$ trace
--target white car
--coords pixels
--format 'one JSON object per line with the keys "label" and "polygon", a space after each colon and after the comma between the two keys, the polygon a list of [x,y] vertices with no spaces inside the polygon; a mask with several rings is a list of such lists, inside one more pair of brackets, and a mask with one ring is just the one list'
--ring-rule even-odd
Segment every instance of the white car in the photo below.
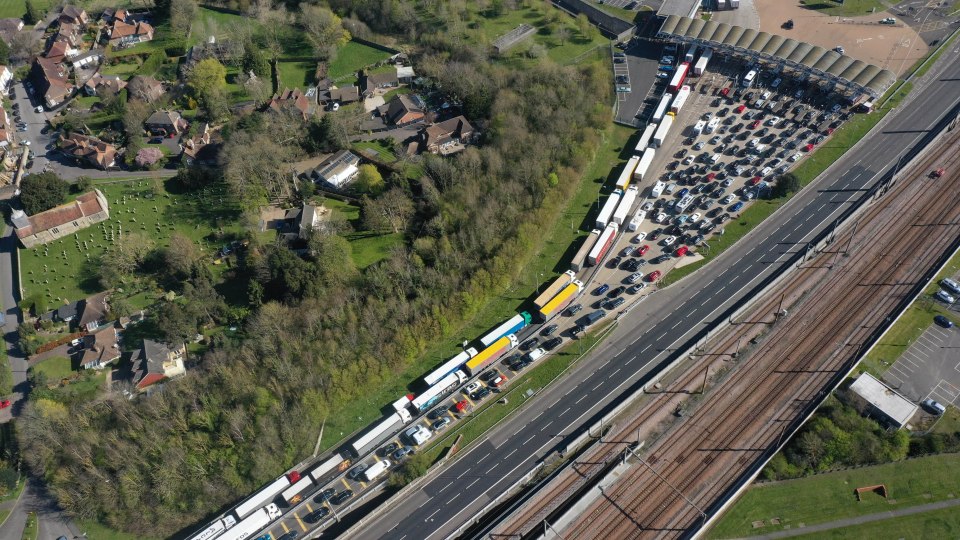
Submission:
{"label": "white car", "polygon": [[635,283],[641,279],[643,278],[644,274],[641,272],[636,272],[628,276],[628,277],[626,281],[631,284]]}
{"label": "white car", "polygon": [[735,200],[735,196],[733,195],[728,195],[722,199],[721,203],[725,205],[731,203]]}
{"label": "white car", "polygon": [[668,247],[675,243],[677,237],[673,236],[667,236],[667,237],[663,239],[662,244],[664,247]]}
{"label": "white car", "polygon": [[636,236],[635,235],[632,241],[634,243],[639,243],[643,241],[646,237],[647,233],[643,232],[639,232]]}
{"label": "white car", "polygon": [[641,206],[641,210],[645,212],[648,212],[653,209],[653,202],[648,201]]}
{"label": "white car", "polygon": [[21,142],[23,143],[22,144],[26,146],[30,146],[32,144],[30,140],[25,140]]}
{"label": "white car", "polygon": [[42,106],[38,106],[34,109],[36,113],[41,113],[43,112],[43,108]]}
{"label": "white car", "polygon": [[791,162],[797,162],[800,158],[801,160],[802,154],[798,152],[797,152],[789,158],[790,163]]}
{"label": "white car", "polygon": [[952,304],[956,301],[955,298],[945,291],[941,290],[936,293],[935,297],[940,300],[948,304]]}
{"label": "white car", "polygon": [[683,164],[685,165],[689,165],[692,164],[694,160],[694,156],[690,155],[692,156],[688,156],[683,160]]}
{"label": "white car", "polygon": [[481,383],[477,381],[470,383],[464,390],[465,393],[469,395],[473,393],[481,388]]}
{"label": "white car", "polygon": [[634,250],[634,248],[629,246],[624,248],[621,252],[620,256],[623,257],[628,257]]}
{"label": "white car", "polygon": [[769,126],[774,126],[780,122],[782,120],[778,117],[774,116],[767,120],[766,125]]}
{"label": "white car", "polygon": [[671,64],[675,61],[673,56],[663,56],[660,60],[661,65],[662,64]]}
{"label": "white car", "polygon": [[690,224],[696,223],[700,220],[701,216],[701,214],[699,213],[695,213],[690,216],[689,220],[688,220]]}
{"label": "white car", "polygon": [[666,213],[660,212],[656,217],[654,221],[657,223],[662,223],[667,217]]}

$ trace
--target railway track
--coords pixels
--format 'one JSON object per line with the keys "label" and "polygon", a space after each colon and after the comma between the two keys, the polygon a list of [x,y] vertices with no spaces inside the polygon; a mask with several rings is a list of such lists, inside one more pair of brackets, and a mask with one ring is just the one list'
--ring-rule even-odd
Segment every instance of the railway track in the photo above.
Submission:
{"label": "railway track", "polygon": [[[561,535],[568,538],[627,538],[645,536],[682,536],[689,533],[752,466],[780,443],[784,433],[803,417],[809,403],[818,401],[840,373],[845,373],[867,339],[917,284],[910,277],[923,275],[941,255],[943,248],[957,239],[960,210],[945,193],[954,193],[960,183],[960,176],[952,172],[937,181],[926,176],[935,165],[955,172],[960,166],[960,135],[954,133],[942,142],[945,151],[922,159],[899,179],[882,199],[865,209],[854,230],[835,238],[831,251],[823,253],[778,290],[756,305],[739,325],[707,345],[707,350],[661,394],[650,397],[634,417],[547,486],[547,490],[496,528],[490,537],[529,536],[551,513],[644,435],[647,440],[646,456],[590,505]],[[746,360],[730,361],[739,344],[763,332],[770,334]],[[690,404],[691,394],[699,390],[705,371],[727,372],[697,404]],[[669,421],[677,405],[685,403],[695,409],[683,422]],[[776,313],[782,305],[790,307],[791,313],[778,321]],[[853,257],[840,257],[838,251],[844,246],[857,254]],[[939,189],[927,189],[935,182]]]}

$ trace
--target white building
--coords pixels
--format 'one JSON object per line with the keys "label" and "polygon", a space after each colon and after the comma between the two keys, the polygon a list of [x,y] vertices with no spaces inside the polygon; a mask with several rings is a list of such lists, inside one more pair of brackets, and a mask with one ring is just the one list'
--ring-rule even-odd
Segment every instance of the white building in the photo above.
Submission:
{"label": "white building", "polygon": [[915,413],[918,407],[914,403],[865,371],[850,385],[850,390],[865,400],[870,406],[872,411],[886,421],[899,429],[905,425]]}
{"label": "white building", "polygon": [[325,160],[315,169],[310,173],[315,182],[324,182],[336,188],[341,188],[355,178],[359,171],[359,157],[346,150],[341,150]]}

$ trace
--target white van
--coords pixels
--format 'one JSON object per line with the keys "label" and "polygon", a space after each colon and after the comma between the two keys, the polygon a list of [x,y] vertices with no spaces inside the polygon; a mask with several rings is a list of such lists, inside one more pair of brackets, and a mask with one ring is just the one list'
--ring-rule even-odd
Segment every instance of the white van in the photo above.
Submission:
{"label": "white van", "polygon": [[711,156],[709,160],[711,164],[715,164],[719,161],[720,157],[720,153],[716,153]]}
{"label": "white van", "polygon": [[752,85],[757,74],[755,70],[750,70],[744,77],[741,84],[745,87],[748,87]]}
{"label": "white van", "polygon": [[676,183],[670,183],[665,189],[665,193],[668,195],[672,195],[676,189],[677,185]]}
{"label": "white van", "polygon": [[759,143],[760,145],[760,139],[758,138],[754,138],[748,143],[748,147],[753,148],[755,148]]}
{"label": "white van", "polygon": [[364,471],[363,474],[367,482],[371,482],[389,470],[391,463],[389,460],[384,459],[376,462]]}
{"label": "white van", "polygon": [[547,352],[542,348],[538,348],[528,353],[528,358],[530,362],[533,362],[544,356]]}

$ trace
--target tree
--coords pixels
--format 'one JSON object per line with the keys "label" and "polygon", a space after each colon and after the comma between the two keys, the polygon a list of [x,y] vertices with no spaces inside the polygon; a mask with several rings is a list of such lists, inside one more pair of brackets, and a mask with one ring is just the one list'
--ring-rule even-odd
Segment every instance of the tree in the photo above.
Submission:
{"label": "tree", "polygon": [[315,55],[318,59],[329,59],[335,55],[337,48],[349,41],[350,35],[343,27],[341,19],[329,9],[321,6],[306,4],[301,4],[300,24],[304,27],[307,39],[313,48]]}
{"label": "tree", "polygon": [[[41,42],[37,34],[32,31],[23,31],[15,34],[11,39],[9,54],[11,62],[25,62],[34,55],[39,53],[41,49]],[[26,77],[17,77],[22,79]]]}
{"label": "tree", "polygon": [[556,29],[555,34],[561,45],[565,44],[569,40],[571,36],[571,32],[566,26],[562,25]]}
{"label": "tree", "polygon": [[579,35],[584,38],[587,38],[590,27],[590,23],[589,19],[586,14],[580,13],[576,18],[576,22]]}
{"label": "tree", "polygon": [[158,166],[162,161],[164,156],[162,151],[156,147],[146,147],[148,148],[143,148],[136,152],[135,162],[137,166],[146,169],[150,169]]}
{"label": "tree", "polygon": [[140,233],[125,232],[114,238],[113,242],[107,246],[100,258],[99,275],[100,284],[105,288],[112,288],[128,281],[132,275],[146,258],[152,247],[152,240]]}
{"label": "tree", "polygon": [[245,52],[242,65],[243,71],[248,74],[251,72],[260,78],[270,78],[272,73],[269,60],[264,54],[261,49],[252,43],[249,43],[245,48]]}
{"label": "tree", "polygon": [[170,239],[170,244],[164,251],[164,261],[168,269],[173,272],[184,278],[188,276],[192,273],[193,266],[197,259],[197,253],[193,241],[187,237],[179,233],[174,233]]}
{"label": "tree", "polygon": [[193,68],[188,76],[187,80],[189,85],[193,90],[198,100],[201,104],[206,104],[221,98],[226,85],[226,68],[217,60],[213,58],[207,58],[197,63]]}
{"label": "tree", "polygon": [[289,176],[285,165],[292,154],[287,147],[279,145],[271,134],[254,133],[248,130],[234,134],[224,146],[220,155],[221,168],[224,179],[246,208],[251,210],[267,202],[270,196],[286,196],[288,192]]}
{"label": "tree", "polygon": [[73,186],[73,191],[76,193],[83,193],[90,190],[93,186],[93,182],[91,178],[86,176],[79,176]]}
{"label": "tree", "polygon": [[144,131],[143,125],[151,113],[151,109],[149,105],[143,101],[138,100],[134,100],[129,102],[125,105],[122,120],[124,131],[128,137],[138,137],[142,135]]}
{"label": "tree", "polygon": [[801,184],[799,179],[792,173],[787,173],[777,178],[777,179],[772,190],[772,196],[775,198],[779,198],[784,197],[801,189]]}
{"label": "tree", "polygon": [[185,37],[189,34],[191,26],[195,20],[198,8],[195,0],[170,0],[169,7],[169,19],[171,30],[178,36]]}
{"label": "tree", "polygon": [[383,190],[385,184],[382,176],[378,169],[373,164],[364,164],[359,167],[359,172],[355,184],[356,189],[363,192],[375,195],[379,193]]}
{"label": "tree", "polygon": [[395,234],[405,228],[407,222],[414,212],[414,204],[401,189],[395,187],[377,198],[364,197],[362,201],[363,220],[367,228],[375,231],[389,229]]}
{"label": "tree", "polygon": [[27,176],[21,183],[21,199],[25,212],[29,215],[33,215],[51,208],[63,203],[69,189],[69,185],[52,171]]}
{"label": "tree", "polygon": [[6,65],[10,63],[10,48],[7,44],[5,40],[0,39],[0,63]]}
{"label": "tree", "polygon": [[43,20],[43,12],[35,6],[32,0],[25,0],[25,14],[23,18],[25,24],[32,26]]}

